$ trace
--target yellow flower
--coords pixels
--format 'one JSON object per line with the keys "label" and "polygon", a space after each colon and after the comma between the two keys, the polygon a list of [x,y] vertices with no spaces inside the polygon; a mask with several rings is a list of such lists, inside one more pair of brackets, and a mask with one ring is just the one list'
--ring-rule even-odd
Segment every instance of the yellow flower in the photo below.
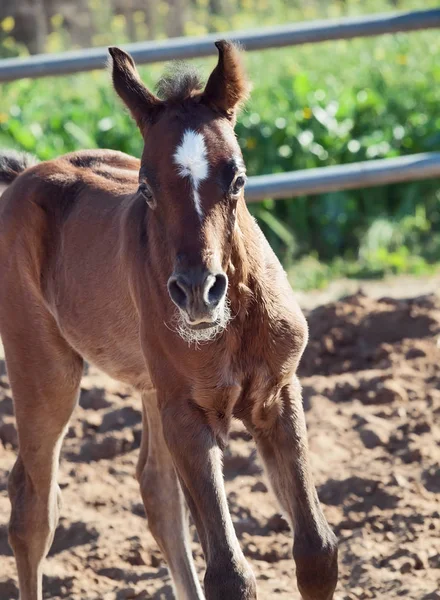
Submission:
{"label": "yellow flower", "polygon": [[303,117],[306,119],[311,119],[313,114],[311,108],[309,107],[304,107],[303,112]]}
{"label": "yellow flower", "polygon": [[60,28],[63,24],[64,19],[62,15],[60,14],[56,14],[51,17],[51,23],[54,28]]}
{"label": "yellow flower", "polygon": [[256,139],[252,137],[250,137],[249,139],[248,137],[246,144],[247,148],[251,149],[251,150],[255,148],[256,146]]}
{"label": "yellow flower", "polygon": [[0,124],[3,123],[5,123],[8,119],[8,115],[5,113],[1,113],[0,111]]}
{"label": "yellow flower", "polygon": [[7,33],[11,32],[14,28],[15,24],[15,19],[11,16],[7,16],[0,24],[1,29]]}
{"label": "yellow flower", "polygon": [[399,54],[397,57],[397,63],[401,65],[406,65],[408,61],[407,56],[402,54]]}
{"label": "yellow flower", "polygon": [[111,23],[113,28],[115,28],[119,30],[121,30],[125,27],[126,23],[126,19],[124,15],[120,14],[121,15],[115,15],[112,19]]}

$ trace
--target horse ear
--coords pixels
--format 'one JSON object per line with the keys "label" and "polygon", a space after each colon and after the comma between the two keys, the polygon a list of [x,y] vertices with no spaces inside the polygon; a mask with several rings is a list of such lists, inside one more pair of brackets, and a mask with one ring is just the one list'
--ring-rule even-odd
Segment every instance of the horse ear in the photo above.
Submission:
{"label": "horse ear", "polygon": [[228,41],[222,40],[215,43],[219,54],[218,62],[209,78],[202,96],[203,101],[217,109],[225,115],[234,125],[236,118],[237,112],[240,106],[248,97],[250,90],[250,85],[242,61],[240,51],[236,45]]}
{"label": "horse ear", "polygon": [[141,80],[134,61],[130,55],[121,49],[116,47],[110,47],[109,52],[112,58],[112,76],[114,88],[119,96],[130,111],[142,133],[153,121],[163,104],[160,99],[150,92]]}

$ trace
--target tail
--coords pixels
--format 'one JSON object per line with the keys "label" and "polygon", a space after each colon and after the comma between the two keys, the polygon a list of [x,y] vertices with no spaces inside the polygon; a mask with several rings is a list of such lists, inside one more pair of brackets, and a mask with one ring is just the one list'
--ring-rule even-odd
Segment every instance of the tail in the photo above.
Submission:
{"label": "tail", "polygon": [[0,151],[0,195],[14,180],[19,174],[28,168],[38,163],[38,159],[32,155],[25,152],[19,152],[12,150]]}

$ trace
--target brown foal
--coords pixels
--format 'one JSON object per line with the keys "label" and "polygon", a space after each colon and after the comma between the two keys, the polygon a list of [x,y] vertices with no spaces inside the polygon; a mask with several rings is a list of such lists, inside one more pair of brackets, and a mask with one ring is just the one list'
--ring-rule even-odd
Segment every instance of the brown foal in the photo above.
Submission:
{"label": "brown foal", "polygon": [[[8,481],[12,508],[9,537],[17,562],[21,600],[42,600],[42,563],[51,545],[59,514],[58,462],[62,440],[77,400],[84,358],[118,380],[129,383],[143,395],[144,431],[137,473],[150,528],[169,565],[178,600],[249,600],[257,598],[256,580],[240,548],[229,513],[222,475],[222,455],[232,418],[240,418],[253,435],[279,503],[294,532],[293,552],[299,589],[304,600],[331,600],[337,581],[337,542],[321,511],[310,472],[301,389],[295,373],[307,340],[307,324],[295,301],[283,269],[247,209],[244,198],[245,166],[233,130],[238,108],[247,96],[248,87],[239,52],[232,43],[218,41],[219,60],[204,88],[192,70],[182,67],[160,80],[157,97],[142,84],[132,58],[119,48],[110,48],[114,87],[134,118],[145,141],[141,161],[116,151],[82,151],[32,166],[27,157],[4,152],[0,157],[0,182],[8,186],[0,199],[0,327],[14,399],[19,438],[19,456]],[[207,563],[203,593],[189,549],[187,504],[194,519]]]}

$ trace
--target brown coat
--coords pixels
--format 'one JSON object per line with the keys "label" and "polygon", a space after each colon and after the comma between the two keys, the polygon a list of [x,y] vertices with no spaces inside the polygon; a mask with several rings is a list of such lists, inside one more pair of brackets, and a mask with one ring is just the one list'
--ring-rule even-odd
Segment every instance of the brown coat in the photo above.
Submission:
{"label": "brown coat", "polygon": [[[170,565],[178,598],[196,600],[203,597],[188,548],[182,489],[196,524],[207,561],[205,592],[207,599],[241,600],[256,598],[255,580],[237,543],[228,510],[221,475],[221,456],[232,417],[242,419],[256,439],[275,492],[295,532],[294,552],[299,587],[305,600],[331,600],[337,577],[336,542],[321,512],[308,468],[307,441],[296,369],[307,340],[307,326],[279,262],[246,207],[239,174],[243,171],[241,154],[232,131],[237,107],[248,90],[237,51],[231,44],[219,43],[219,62],[203,92],[196,88],[160,101],[141,84],[131,57],[112,48],[114,86],[130,109],[145,139],[142,161],[115,151],[82,151],[32,166],[17,177],[0,198],[0,325],[15,402],[21,450],[9,484],[12,504],[10,538],[17,560],[22,600],[41,599],[40,565],[49,547],[57,519],[45,507],[57,513],[54,489],[60,441],[74,405],[84,358],[115,378],[132,385],[143,394],[145,431],[137,472],[151,528]],[[231,317],[208,343],[189,343],[175,325],[176,309],[169,295],[171,275],[192,276],[196,273],[224,274],[228,289],[209,314],[229,310]],[[196,131],[207,148],[196,149],[209,165],[208,173],[192,186],[169,163],[179,141],[187,130]],[[186,294],[203,293],[190,286]]]}

